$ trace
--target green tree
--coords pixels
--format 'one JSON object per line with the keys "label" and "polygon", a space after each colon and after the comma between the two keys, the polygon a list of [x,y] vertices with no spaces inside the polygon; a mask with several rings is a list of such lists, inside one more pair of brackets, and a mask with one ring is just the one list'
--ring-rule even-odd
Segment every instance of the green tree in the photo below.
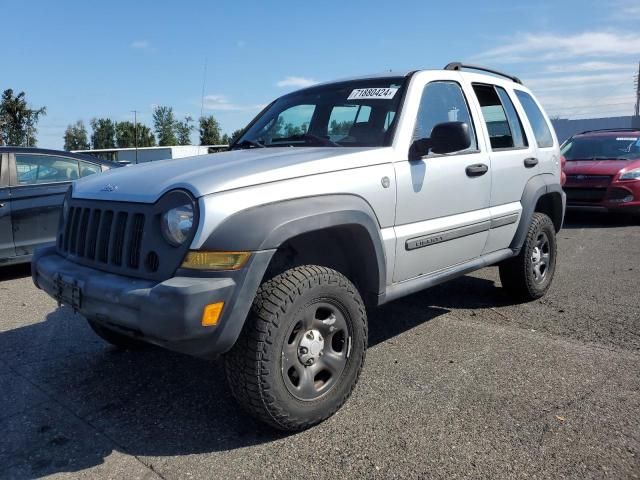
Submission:
{"label": "green tree", "polygon": [[29,108],[24,91],[16,95],[12,89],[8,89],[3,92],[0,102],[0,145],[27,146],[36,146],[37,140],[36,138],[37,130],[36,126],[41,115],[46,115],[46,107],[35,109]]}
{"label": "green tree", "polygon": [[230,138],[231,143],[235,142],[244,132],[244,129],[236,129],[231,135],[231,140]]}
{"label": "green tree", "polygon": [[[122,148],[128,148],[136,146],[135,138],[136,134],[136,129],[134,123],[129,121],[117,122],[115,126],[115,139],[117,147]],[[137,135],[138,139],[137,143],[137,147],[149,147],[155,145],[155,137],[148,126],[138,123],[137,126]]]}
{"label": "green tree", "polygon": [[90,122],[92,129],[91,141],[93,149],[104,149],[115,148],[115,124],[111,119],[105,118],[94,119]]}
{"label": "green tree", "polygon": [[88,134],[84,124],[80,119],[74,124],[67,125],[64,135],[64,150],[85,150],[91,148],[88,139]]}
{"label": "green tree", "polygon": [[177,121],[175,124],[175,133],[177,140],[177,145],[191,145],[191,140],[190,136],[191,132],[194,128],[192,124],[193,120],[192,116],[186,116],[183,121]]}
{"label": "green tree", "polygon": [[158,106],[154,108],[153,117],[154,128],[159,146],[176,145],[177,141],[175,132],[176,128],[176,121],[171,107],[163,106]]}
{"label": "green tree", "polygon": [[221,138],[220,125],[213,115],[200,117],[199,122],[200,145],[217,145],[225,142]]}
{"label": "green tree", "polygon": [[227,133],[223,134],[221,140],[221,144],[226,145],[230,145],[231,139]]}

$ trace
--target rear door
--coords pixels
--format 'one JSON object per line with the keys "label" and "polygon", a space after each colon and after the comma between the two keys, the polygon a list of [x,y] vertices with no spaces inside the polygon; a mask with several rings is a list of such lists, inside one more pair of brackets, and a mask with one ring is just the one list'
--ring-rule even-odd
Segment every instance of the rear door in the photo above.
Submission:
{"label": "rear door", "polygon": [[13,240],[13,234],[11,214],[11,207],[9,183],[9,171],[8,154],[0,154],[0,264],[7,259],[15,256],[15,252]]}
{"label": "rear door", "polygon": [[79,167],[78,160],[70,157],[31,153],[17,153],[11,155],[10,161],[15,171],[15,175],[11,186],[13,233],[16,255],[28,255],[33,253],[35,247],[55,242],[58,225],[58,221],[64,196],[72,181],[79,177]]}
{"label": "rear door", "polygon": [[472,85],[482,114],[484,126],[488,136],[492,170],[491,175],[492,179],[490,204],[492,221],[491,228],[483,253],[489,253],[508,247],[516,230],[521,209],[520,201],[526,185],[530,178],[539,173],[539,168],[535,140],[529,141],[530,133],[528,134],[523,121],[524,113],[518,110],[508,87],[494,84],[475,82]]}

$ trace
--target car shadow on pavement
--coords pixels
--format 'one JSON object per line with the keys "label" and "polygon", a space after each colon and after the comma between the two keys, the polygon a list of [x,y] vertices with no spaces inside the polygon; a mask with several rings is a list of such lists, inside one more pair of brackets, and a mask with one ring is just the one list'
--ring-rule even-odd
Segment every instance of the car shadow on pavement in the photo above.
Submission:
{"label": "car shadow on pavement", "polygon": [[565,229],[596,228],[627,227],[632,227],[640,224],[638,217],[634,218],[634,216],[617,213],[588,212],[580,211],[567,211],[565,217],[563,227]]}
{"label": "car shadow on pavement", "polygon": [[31,275],[30,263],[21,264],[4,266],[0,265],[0,282],[10,280],[27,277]]}
{"label": "car shadow on pavement", "polygon": [[[47,315],[45,321],[0,333],[0,379],[5,378],[0,385],[0,422],[3,432],[0,447],[0,477],[31,478],[62,472],[76,472],[101,464],[115,451],[143,459],[147,457],[164,457],[232,450],[278,440],[288,434],[265,427],[240,411],[227,390],[221,361],[204,361],[150,346],[139,351],[121,351],[109,346],[93,334],[84,319],[64,306]],[[370,346],[378,345],[457,308],[485,308],[507,304],[507,297],[489,280],[473,277],[462,277],[449,283],[412,295],[371,311],[369,321]]]}

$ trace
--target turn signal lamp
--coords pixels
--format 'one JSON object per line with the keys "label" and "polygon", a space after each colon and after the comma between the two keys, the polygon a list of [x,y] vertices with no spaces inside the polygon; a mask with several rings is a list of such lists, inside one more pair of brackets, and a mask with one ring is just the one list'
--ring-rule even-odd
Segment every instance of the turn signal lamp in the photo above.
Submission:
{"label": "turn signal lamp", "polygon": [[182,264],[182,268],[201,270],[236,270],[242,268],[248,260],[251,254],[250,252],[230,252],[208,251],[189,251]]}
{"label": "turn signal lamp", "polygon": [[224,302],[216,302],[218,303],[209,304],[204,308],[201,322],[202,326],[216,326],[219,320],[222,310],[224,306]]}

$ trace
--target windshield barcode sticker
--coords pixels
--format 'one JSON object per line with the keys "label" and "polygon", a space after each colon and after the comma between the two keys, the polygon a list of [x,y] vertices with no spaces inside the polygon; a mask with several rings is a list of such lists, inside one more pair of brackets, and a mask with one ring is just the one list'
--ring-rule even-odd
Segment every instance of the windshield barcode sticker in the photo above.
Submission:
{"label": "windshield barcode sticker", "polygon": [[348,97],[348,100],[373,99],[392,99],[398,90],[398,88],[368,88],[364,89],[354,89]]}

